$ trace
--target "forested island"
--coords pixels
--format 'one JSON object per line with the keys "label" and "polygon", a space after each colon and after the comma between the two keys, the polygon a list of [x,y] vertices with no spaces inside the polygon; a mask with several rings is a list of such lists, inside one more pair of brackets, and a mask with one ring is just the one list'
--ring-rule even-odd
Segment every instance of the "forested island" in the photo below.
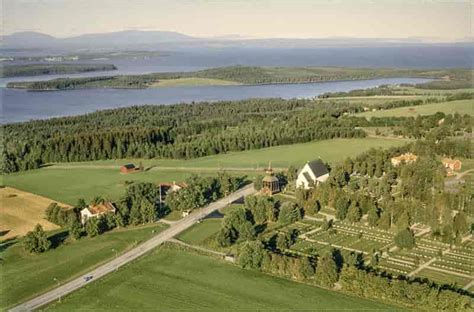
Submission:
{"label": "forested island", "polygon": [[7,77],[30,76],[46,75],[65,74],[69,74],[89,72],[102,71],[112,71],[117,69],[114,65],[110,64],[29,64],[27,65],[2,65],[0,73],[0,77]]}
{"label": "forested island", "polygon": [[192,72],[174,72],[137,75],[122,75],[102,77],[72,78],[63,78],[46,81],[18,82],[10,82],[6,87],[33,90],[61,90],[95,88],[144,88],[180,85],[213,85],[246,84],[250,85],[263,84],[292,83],[304,83],[351,80],[366,80],[370,79],[404,77],[444,79],[441,84],[454,84],[455,88],[464,87],[472,75],[472,69],[449,69],[445,70],[417,69],[358,68],[310,67],[263,67],[231,66],[229,67],[215,68]]}

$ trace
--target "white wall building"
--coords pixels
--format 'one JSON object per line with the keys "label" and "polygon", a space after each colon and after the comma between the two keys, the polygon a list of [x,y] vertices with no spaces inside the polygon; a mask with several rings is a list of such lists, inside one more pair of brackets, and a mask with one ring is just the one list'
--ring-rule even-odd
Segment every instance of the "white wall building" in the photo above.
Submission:
{"label": "white wall building", "polygon": [[83,224],[90,218],[98,217],[99,216],[108,213],[115,213],[116,209],[112,203],[108,202],[104,202],[96,205],[91,205],[81,210],[81,221]]}
{"label": "white wall building", "polygon": [[315,160],[305,164],[305,165],[298,173],[296,181],[296,187],[301,187],[305,189],[309,189],[310,188],[326,181],[329,176],[329,172],[327,168],[321,160]]}

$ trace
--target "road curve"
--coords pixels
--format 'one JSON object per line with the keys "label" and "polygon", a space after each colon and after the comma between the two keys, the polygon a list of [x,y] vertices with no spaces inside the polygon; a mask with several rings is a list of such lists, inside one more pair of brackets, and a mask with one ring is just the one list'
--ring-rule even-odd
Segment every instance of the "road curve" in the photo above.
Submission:
{"label": "road curve", "polygon": [[[10,312],[30,311],[38,308],[56,300],[90,283],[128,263],[141,256],[190,227],[198,221],[213,212],[226,206],[242,197],[255,193],[253,183],[244,187],[224,198],[212,203],[206,207],[196,210],[191,214],[175,223],[168,228],[157,235],[134,248],[89,272],[56,288],[30,300],[15,307],[9,310]],[[91,280],[87,281],[84,279],[88,276],[94,276]]]}

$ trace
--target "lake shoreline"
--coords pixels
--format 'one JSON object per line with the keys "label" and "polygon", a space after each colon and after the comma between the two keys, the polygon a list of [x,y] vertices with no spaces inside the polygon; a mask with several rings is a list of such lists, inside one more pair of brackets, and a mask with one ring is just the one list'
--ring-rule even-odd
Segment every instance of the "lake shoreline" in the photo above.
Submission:
{"label": "lake shoreline", "polygon": [[235,101],[253,98],[281,98],[285,99],[300,98],[312,99],[326,92],[332,92],[371,88],[385,84],[394,85],[404,83],[424,83],[431,79],[407,78],[388,78],[384,79],[355,80],[347,81],[328,81],[324,83],[247,85],[198,86],[184,87],[186,86],[137,89],[112,89],[108,88],[61,90],[34,92],[24,92],[27,90],[0,88],[0,94],[3,103],[3,116],[2,125],[28,121],[82,115],[101,110],[147,105],[167,105],[183,103],[191,103],[225,101]]}
{"label": "lake shoreline", "polygon": [[361,81],[371,81],[379,79],[422,79],[430,81],[443,81],[443,79],[432,77],[423,78],[412,76],[401,76],[397,77],[383,77],[371,79],[345,79],[335,80],[313,81],[289,82],[278,82],[260,83],[248,84],[244,83],[226,84],[204,84],[190,85],[163,86],[155,85],[157,86],[137,87],[115,87],[111,86],[95,87],[83,87],[63,89],[53,88],[55,89],[31,89],[24,87],[9,87],[8,85],[5,87],[0,87],[1,88],[19,90],[30,92],[52,92],[63,91],[86,90],[98,90],[102,89],[119,90],[145,90],[150,89],[173,88],[186,88],[208,86],[212,87],[243,86],[248,87],[259,86],[294,85],[321,84],[327,83]]}

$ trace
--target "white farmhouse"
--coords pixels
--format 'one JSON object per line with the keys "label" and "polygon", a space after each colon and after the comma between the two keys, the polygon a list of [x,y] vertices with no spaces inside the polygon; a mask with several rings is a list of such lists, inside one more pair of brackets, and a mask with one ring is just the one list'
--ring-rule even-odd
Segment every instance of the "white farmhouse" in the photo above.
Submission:
{"label": "white farmhouse", "polygon": [[327,168],[323,162],[319,160],[314,160],[305,164],[305,165],[298,173],[296,181],[296,187],[301,187],[305,189],[309,189],[310,187],[315,186],[326,181],[329,176],[329,172]]}
{"label": "white farmhouse", "polygon": [[81,221],[83,224],[90,218],[94,218],[107,213],[115,213],[116,209],[112,203],[108,202],[104,202],[96,205],[90,205],[87,207],[81,210]]}

